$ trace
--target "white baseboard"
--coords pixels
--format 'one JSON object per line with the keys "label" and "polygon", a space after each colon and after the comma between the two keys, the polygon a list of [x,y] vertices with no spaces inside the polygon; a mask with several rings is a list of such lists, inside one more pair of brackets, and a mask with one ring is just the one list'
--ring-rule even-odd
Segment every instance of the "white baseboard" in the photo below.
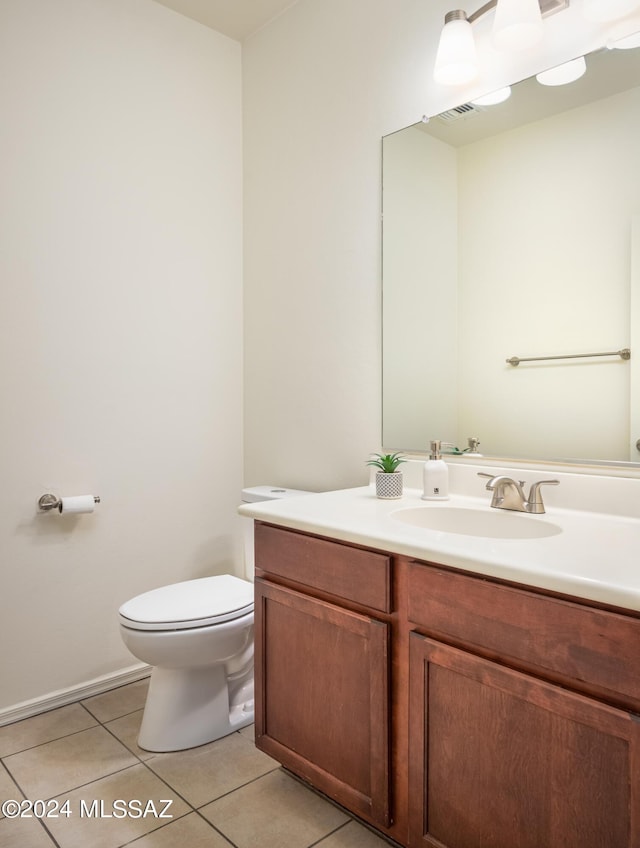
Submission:
{"label": "white baseboard", "polygon": [[134,682],[148,676],[151,672],[151,666],[141,664],[121,671],[112,673],[64,690],[59,690],[37,698],[0,710],[0,727],[78,701],[100,694],[112,689]]}

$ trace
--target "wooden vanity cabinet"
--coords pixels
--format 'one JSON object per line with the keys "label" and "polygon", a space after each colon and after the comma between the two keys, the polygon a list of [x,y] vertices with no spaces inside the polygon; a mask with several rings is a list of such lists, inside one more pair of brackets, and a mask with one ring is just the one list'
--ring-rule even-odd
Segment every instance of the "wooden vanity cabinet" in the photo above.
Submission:
{"label": "wooden vanity cabinet", "polygon": [[410,636],[410,782],[409,845],[446,848],[640,848],[640,619],[420,563],[408,563],[408,607],[413,629]]}
{"label": "wooden vanity cabinet", "polygon": [[388,556],[257,523],[256,532],[255,630],[256,634],[256,745],[282,764],[355,813],[383,828],[390,824],[389,746],[389,648],[390,560]]}
{"label": "wooden vanity cabinet", "polygon": [[256,745],[403,846],[416,848],[640,848],[640,614],[616,610],[424,562],[419,562],[267,525],[256,524]]}

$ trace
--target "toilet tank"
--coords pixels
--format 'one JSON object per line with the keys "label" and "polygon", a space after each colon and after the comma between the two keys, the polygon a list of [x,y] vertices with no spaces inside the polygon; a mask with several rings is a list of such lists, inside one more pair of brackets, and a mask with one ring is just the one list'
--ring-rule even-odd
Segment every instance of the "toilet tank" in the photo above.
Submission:
{"label": "toilet tank", "polygon": [[[243,503],[249,503],[265,501],[308,495],[313,492],[274,486],[262,485],[243,489],[241,499]],[[244,567],[246,579],[253,582],[255,569],[254,558],[254,535],[253,518],[241,517],[244,547]]]}

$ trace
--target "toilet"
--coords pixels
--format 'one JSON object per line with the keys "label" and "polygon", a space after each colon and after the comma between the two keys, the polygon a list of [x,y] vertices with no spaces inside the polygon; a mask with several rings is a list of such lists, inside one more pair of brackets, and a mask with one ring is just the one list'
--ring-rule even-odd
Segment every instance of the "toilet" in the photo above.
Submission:
{"label": "toilet", "polygon": [[[189,580],[154,589],[125,602],[119,609],[120,632],[125,644],[134,656],[153,667],[138,742],[141,748],[155,752],[169,752],[198,746],[232,733],[254,721],[253,626],[254,619],[253,560],[253,520],[242,517],[245,552],[245,580],[228,574]],[[242,491],[242,502],[255,502],[311,494],[300,490],[259,485]]]}

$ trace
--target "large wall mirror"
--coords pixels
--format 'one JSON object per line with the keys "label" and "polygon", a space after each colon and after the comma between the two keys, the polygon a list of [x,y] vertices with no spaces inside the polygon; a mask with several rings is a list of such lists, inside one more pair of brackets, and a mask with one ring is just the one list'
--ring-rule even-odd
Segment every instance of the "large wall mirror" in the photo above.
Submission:
{"label": "large wall mirror", "polygon": [[[483,456],[578,462],[639,463],[640,441],[640,50],[603,50],[587,56],[587,72],[579,81],[557,88],[544,87],[534,79],[516,84],[508,101],[491,107],[464,106],[383,138],[383,444],[385,448],[424,452],[432,438],[466,447],[468,437],[479,437]],[[552,357],[607,353],[615,355],[557,359]],[[514,356],[529,360],[516,366],[506,362]],[[630,360],[614,354],[629,349]]]}

